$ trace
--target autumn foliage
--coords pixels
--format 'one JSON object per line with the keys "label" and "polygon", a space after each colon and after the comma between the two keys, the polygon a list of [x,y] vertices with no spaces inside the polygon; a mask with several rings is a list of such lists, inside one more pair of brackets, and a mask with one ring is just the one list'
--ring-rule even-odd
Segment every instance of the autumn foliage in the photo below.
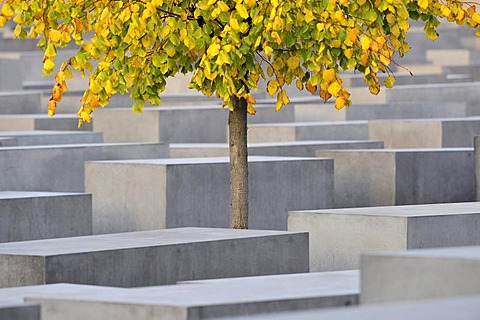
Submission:
{"label": "autumn foliage", "polygon": [[[107,106],[111,95],[128,93],[133,100],[133,110],[140,113],[146,101],[157,106],[161,101],[159,94],[164,91],[167,79],[179,73],[192,73],[190,87],[208,96],[215,95],[223,99],[224,105],[233,108],[232,97],[244,98],[248,104],[248,112],[254,114],[255,100],[250,92],[257,89],[259,79],[266,79],[268,94],[277,97],[276,111],[290,101],[284,88],[286,84],[295,84],[298,89],[317,93],[325,100],[335,97],[335,106],[339,109],[350,105],[349,93],[342,84],[341,70],[353,70],[361,73],[372,94],[378,93],[381,85],[378,75],[382,71],[388,74],[384,81],[385,87],[392,87],[395,79],[389,68],[396,52],[402,57],[408,50],[407,33],[410,27],[409,19],[424,21],[424,30],[429,39],[436,40],[441,18],[474,28],[479,28],[480,18],[473,4],[456,0],[355,0],[274,0],[266,1],[244,0],[127,0],[123,1],[99,0],[3,0],[1,9],[0,26],[12,19],[16,25],[15,35],[22,38],[38,38],[38,46],[45,52],[43,70],[44,75],[51,75],[56,63],[61,63],[49,105],[49,114],[53,115],[74,69],[89,76],[89,87],[84,93],[78,115],[82,121],[91,122],[91,113],[98,107]],[[55,61],[58,48],[67,47],[72,41],[78,45],[76,53],[65,62]]]}

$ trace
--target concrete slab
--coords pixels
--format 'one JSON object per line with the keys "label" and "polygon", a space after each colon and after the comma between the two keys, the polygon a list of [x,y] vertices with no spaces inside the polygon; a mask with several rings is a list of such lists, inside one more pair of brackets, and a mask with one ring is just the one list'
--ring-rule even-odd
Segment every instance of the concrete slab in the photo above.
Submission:
{"label": "concrete slab", "polygon": [[[221,158],[192,158],[89,162],[85,163],[85,190],[93,195],[93,234],[183,227],[229,227],[230,197],[229,183],[230,179],[229,157]],[[333,204],[333,163],[331,159],[274,157],[254,157],[249,157],[249,228],[258,229],[287,230],[287,210],[306,208],[331,208]],[[115,192],[111,193],[111,185],[115,185]]]}
{"label": "concrete slab", "polygon": [[204,281],[178,285],[118,290],[107,289],[91,294],[52,295],[41,298],[27,298],[28,301],[42,304],[42,316],[51,320],[60,319],[73,319],[77,317],[84,319],[113,319],[113,315],[128,314],[135,315],[135,319],[141,320],[154,319],[189,320],[214,318],[223,316],[248,315],[263,313],[350,305],[357,303],[358,287],[358,271],[353,271],[345,272],[267,276],[243,278],[227,279],[220,281]]}
{"label": "concrete slab", "polygon": [[474,154],[473,148],[444,148],[442,149],[399,149],[371,150],[344,150],[318,151],[316,156],[334,159],[335,189],[335,207],[339,208],[348,207],[361,207],[454,202],[475,201]]}
{"label": "concrete slab", "polygon": [[404,303],[400,304],[392,304],[377,306],[365,306],[324,310],[313,310],[293,312],[274,313],[236,317],[229,317],[215,318],[219,320],[323,320],[381,320],[385,319],[396,320],[449,320],[453,319],[460,320],[475,320],[479,318],[480,314],[480,296],[449,299],[439,299],[428,301]]}
{"label": "concrete slab", "polygon": [[0,114],[16,114],[41,113],[41,92],[32,92],[16,91],[14,92],[0,92]]}
{"label": "concrete slab", "polygon": [[174,229],[42,240],[7,243],[0,244],[0,273],[5,276],[0,277],[0,287],[8,287],[58,283],[72,283],[127,287],[171,284],[183,280],[308,272],[308,234],[277,231],[189,228]]}
{"label": "concrete slab", "polygon": [[[377,141],[367,141],[361,140],[357,141],[353,140],[349,141],[324,141],[305,141],[283,142],[257,143],[252,143],[248,145],[248,154],[252,156],[271,156],[304,157],[315,157],[316,151],[319,150],[342,149],[383,149],[383,142]],[[229,156],[229,144],[170,144],[170,156],[173,158],[206,157],[216,157]]]}
{"label": "concrete slab", "polygon": [[76,114],[59,114],[52,117],[48,116],[45,112],[41,114],[18,114],[0,115],[0,131],[30,131],[34,130],[79,131],[92,131],[92,127],[91,123],[84,123],[81,128],[78,128],[78,118]]}
{"label": "concrete slab", "polygon": [[473,147],[473,137],[480,135],[480,117],[471,117],[467,118],[437,119],[391,120],[381,120],[369,121],[369,139],[374,140],[385,141],[385,148],[441,148],[464,147]]}
{"label": "concrete slab", "polygon": [[253,124],[249,125],[248,136],[249,143],[262,142],[287,142],[305,140],[368,140],[368,121],[336,121],[330,122],[326,121],[324,122],[308,122],[257,124]]}
{"label": "concrete slab", "polygon": [[403,252],[382,252],[363,254],[361,258],[361,301],[366,304],[426,299],[461,296],[480,295],[480,279],[477,274],[480,269],[480,246],[468,246],[466,247],[441,248],[414,250]]}
{"label": "concrete slab", "polygon": [[90,194],[70,193],[34,192],[0,191],[0,219],[2,222],[0,225],[0,242],[6,242],[32,240],[75,236],[92,235],[92,200]]}
{"label": "concrete slab", "polygon": [[16,146],[31,146],[44,145],[79,144],[102,143],[103,139],[102,134],[98,132],[76,131],[62,131],[40,130],[35,131],[0,131],[0,137],[9,138],[13,138],[16,142]]}
{"label": "concrete slab", "polygon": [[0,171],[5,173],[0,180],[0,190],[33,191],[84,192],[84,162],[91,160],[154,158],[168,157],[168,148],[163,144],[130,144],[89,144],[67,145],[41,146],[9,147],[0,148]]}
{"label": "concrete slab", "polygon": [[41,314],[39,305],[14,305],[10,306],[0,307],[0,318],[8,320],[41,320],[40,316]]}
{"label": "concrete slab", "polygon": [[425,205],[376,207],[302,211],[295,211],[289,212],[288,223],[288,231],[309,231],[310,247],[310,271],[325,271],[355,269],[360,268],[360,254],[366,252],[388,250],[405,250],[425,248],[470,245],[480,245],[480,202],[464,203],[431,204]]}

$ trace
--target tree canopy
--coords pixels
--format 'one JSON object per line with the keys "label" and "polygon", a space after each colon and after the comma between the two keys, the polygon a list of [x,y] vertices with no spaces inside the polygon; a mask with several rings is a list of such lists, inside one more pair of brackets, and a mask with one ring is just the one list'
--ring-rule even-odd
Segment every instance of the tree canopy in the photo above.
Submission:
{"label": "tree canopy", "polygon": [[325,100],[335,97],[335,107],[339,109],[350,105],[349,93],[342,84],[341,70],[352,70],[362,73],[371,93],[378,94],[381,83],[377,73],[386,72],[385,87],[392,87],[395,79],[389,68],[395,53],[402,57],[408,50],[407,33],[410,27],[409,19],[424,21],[424,31],[432,41],[438,37],[437,29],[442,18],[455,23],[475,28],[480,36],[480,16],[473,4],[456,0],[271,0],[267,1],[245,0],[51,0],[3,0],[0,17],[0,27],[11,19],[16,25],[14,32],[19,38],[38,38],[38,46],[45,52],[43,70],[44,75],[51,75],[55,67],[57,50],[75,42],[78,50],[66,61],[61,62],[49,105],[49,114],[53,115],[74,69],[89,76],[89,86],[83,96],[78,115],[82,121],[91,122],[91,113],[98,107],[107,105],[112,95],[129,93],[133,101],[133,110],[140,113],[146,101],[157,106],[161,101],[159,94],[164,91],[167,79],[179,73],[192,73],[190,87],[208,96],[215,95],[222,99],[224,105],[233,108],[232,97],[245,98],[249,113],[255,114],[255,100],[251,92],[256,89],[260,79],[266,79],[268,93],[277,98],[276,111],[290,101],[284,88],[286,84],[295,84],[298,89],[318,93]]}

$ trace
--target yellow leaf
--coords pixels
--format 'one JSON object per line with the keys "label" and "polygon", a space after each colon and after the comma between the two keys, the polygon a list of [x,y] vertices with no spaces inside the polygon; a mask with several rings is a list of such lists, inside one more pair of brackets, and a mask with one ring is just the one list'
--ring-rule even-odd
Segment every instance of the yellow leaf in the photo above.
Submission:
{"label": "yellow leaf", "polygon": [[53,116],[55,115],[56,105],[56,101],[54,100],[50,100],[48,104],[48,114],[49,116]]}
{"label": "yellow leaf", "polygon": [[344,52],[345,57],[348,59],[349,59],[353,56],[353,52],[354,52],[352,48],[348,48],[350,49],[346,49]]}
{"label": "yellow leaf", "polygon": [[53,70],[53,69],[55,66],[55,64],[52,59],[48,58],[47,58],[44,63],[43,68],[44,70],[49,71]]}
{"label": "yellow leaf", "polygon": [[476,12],[474,14],[473,12],[472,19],[472,20],[478,24],[480,24],[480,14]]}
{"label": "yellow leaf", "polygon": [[367,50],[370,48],[371,42],[370,38],[367,36],[363,36],[361,39],[361,41],[362,49],[366,51]]}
{"label": "yellow leaf", "polygon": [[279,83],[275,80],[269,80],[267,84],[267,92],[268,92],[270,96],[272,96],[277,92],[279,87]]}
{"label": "yellow leaf", "polygon": [[330,84],[327,90],[332,96],[336,96],[342,88],[341,85],[336,81]]}
{"label": "yellow leaf", "polygon": [[221,1],[218,1],[217,3],[217,7],[221,12],[225,12],[229,11],[229,7],[228,6],[225,2]]}
{"label": "yellow leaf", "polygon": [[249,16],[249,15],[245,7],[242,3],[237,3],[236,8],[236,9],[239,14],[243,19],[247,19]]}
{"label": "yellow leaf", "polygon": [[245,100],[246,100],[248,104],[254,104],[256,103],[256,99],[249,93],[245,96]]}
{"label": "yellow leaf", "polygon": [[244,2],[246,3],[248,7],[252,7],[256,2],[256,0],[245,0]]}
{"label": "yellow leaf", "polygon": [[309,80],[308,82],[307,80],[306,85],[307,92],[308,91],[312,94],[316,93],[317,87],[316,85],[312,85]]}
{"label": "yellow leaf", "polygon": [[393,75],[389,75],[384,81],[384,83],[387,88],[391,88],[393,87],[395,82],[395,77],[394,79]]}
{"label": "yellow leaf", "polygon": [[301,89],[302,91],[304,87],[302,82],[299,78],[297,81],[296,79],[296,85],[297,89],[301,91]]}
{"label": "yellow leaf", "polygon": [[48,36],[52,42],[56,43],[57,42],[62,38],[62,34],[61,32],[57,30],[52,29],[48,31]]}
{"label": "yellow leaf", "polygon": [[264,46],[264,51],[267,56],[269,56],[273,53],[273,49],[269,46]]}
{"label": "yellow leaf", "polygon": [[[12,6],[11,6],[7,3],[8,4],[4,4],[4,6],[2,8],[1,12],[4,16],[9,17],[10,17],[14,14],[14,10],[13,10]],[[2,2],[4,2],[3,0]]]}
{"label": "yellow leaf", "polygon": [[57,101],[57,102],[61,101],[62,97],[62,92],[59,86],[57,85],[53,87],[51,95],[51,100]]}
{"label": "yellow leaf", "polygon": [[299,67],[300,63],[300,59],[299,58],[295,56],[291,56],[287,61],[287,64],[290,69],[293,70]]}
{"label": "yellow leaf", "polygon": [[282,42],[282,41],[279,35],[276,31],[273,31],[271,34],[274,39],[275,39],[278,44],[281,44]]}
{"label": "yellow leaf", "polygon": [[324,90],[321,87],[320,90],[319,94],[321,98],[325,101],[329,100],[332,96],[328,91]]}
{"label": "yellow leaf", "polygon": [[207,57],[211,59],[212,58],[218,55],[220,51],[220,45],[215,43],[216,44],[211,45],[207,50]]}
{"label": "yellow leaf", "polygon": [[334,69],[327,69],[323,71],[322,76],[323,80],[329,83],[334,79],[336,73]]}
{"label": "yellow leaf", "polygon": [[240,28],[240,26],[237,20],[233,17],[232,16],[229,20],[229,24],[232,29],[236,31],[238,31]]}
{"label": "yellow leaf", "polygon": [[341,97],[337,97],[335,101],[335,108],[338,110],[342,109],[345,105],[347,101],[342,95]]}
{"label": "yellow leaf", "polygon": [[249,104],[251,103],[247,104],[247,113],[251,115],[255,115],[256,114],[256,110],[253,105],[254,104]]}
{"label": "yellow leaf", "polygon": [[273,23],[273,29],[276,30],[282,30],[284,26],[284,24],[281,18],[277,16],[276,16]]}
{"label": "yellow leaf", "polygon": [[427,9],[429,2],[428,0],[418,0],[418,2],[417,3],[419,7],[423,9]]}

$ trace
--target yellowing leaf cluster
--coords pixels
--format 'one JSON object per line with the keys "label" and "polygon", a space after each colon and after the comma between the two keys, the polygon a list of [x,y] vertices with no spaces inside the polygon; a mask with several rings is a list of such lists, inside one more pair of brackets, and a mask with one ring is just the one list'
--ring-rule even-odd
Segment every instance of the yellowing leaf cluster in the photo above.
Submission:
{"label": "yellowing leaf cluster", "polygon": [[276,97],[275,109],[278,110],[290,102],[284,86],[294,85],[300,90],[306,89],[326,100],[334,98],[336,109],[351,105],[349,94],[342,85],[341,72],[347,69],[362,74],[373,95],[380,91],[380,73],[388,73],[383,85],[390,89],[396,80],[388,69],[395,55],[403,56],[410,48],[406,38],[410,28],[409,19],[423,20],[426,37],[434,39],[438,38],[437,28],[442,18],[454,23],[465,25],[480,30],[480,16],[473,3],[456,0],[355,0],[292,1],[216,0],[147,0],[143,1],[77,0],[48,1],[40,0],[2,0],[0,4],[0,28],[11,20],[16,24],[14,34],[19,37],[38,38],[38,46],[44,51],[43,74],[50,75],[55,71],[57,50],[75,42],[78,46],[77,52],[59,66],[49,105],[49,114],[54,115],[56,106],[67,88],[66,82],[74,70],[89,77],[89,86],[84,93],[79,113],[80,121],[91,121],[91,114],[96,108],[105,106],[114,94],[129,94],[134,101],[133,110],[141,113],[144,103],[158,104],[168,78],[180,73],[192,72],[190,87],[210,96],[215,95],[231,108],[232,96],[243,98],[247,101],[249,113],[255,114],[253,91],[257,90],[259,81],[265,81],[267,93]]}

